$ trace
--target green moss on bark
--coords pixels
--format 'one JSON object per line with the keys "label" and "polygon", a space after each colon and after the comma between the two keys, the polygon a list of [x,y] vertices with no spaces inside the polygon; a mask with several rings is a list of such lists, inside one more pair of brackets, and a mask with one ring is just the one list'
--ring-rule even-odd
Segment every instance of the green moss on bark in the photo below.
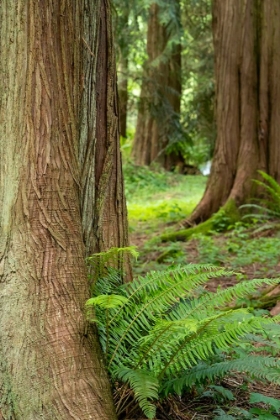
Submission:
{"label": "green moss on bark", "polygon": [[190,239],[193,235],[200,234],[207,234],[211,231],[222,231],[227,230],[230,225],[234,225],[236,222],[240,220],[240,214],[238,209],[234,200],[230,199],[225,205],[220,208],[220,210],[207,220],[193,227],[166,234],[161,235],[162,242],[177,241],[186,241]]}

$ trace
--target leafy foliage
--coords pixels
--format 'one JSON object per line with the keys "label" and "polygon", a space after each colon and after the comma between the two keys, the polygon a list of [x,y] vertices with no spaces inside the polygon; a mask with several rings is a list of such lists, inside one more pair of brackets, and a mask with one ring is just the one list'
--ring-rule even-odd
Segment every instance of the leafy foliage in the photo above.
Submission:
{"label": "leafy foliage", "polygon": [[206,379],[213,381],[217,378],[222,377],[232,371],[247,372],[253,377],[260,380],[267,380],[271,382],[279,383],[279,373],[280,363],[279,359],[268,356],[257,356],[248,355],[235,359],[229,359],[215,363],[204,361],[199,362],[197,366],[186,372],[182,375],[170,380],[166,385],[166,393],[174,391],[180,395],[185,387],[190,387],[196,384],[205,383]]}
{"label": "leafy foliage", "polygon": [[[279,419],[278,415],[280,410],[280,400],[270,397],[264,395],[259,393],[251,393],[249,401],[250,405],[254,404],[254,407],[250,408],[249,410],[245,410],[238,407],[232,407],[227,414],[223,409],[219,408],[215,410],[216,415],[213,420],[237,420],[244,419],[251,420],[255,419],[262,420],[277,420]],[[274,415],[277,414],[277,417]]]}
{"label": "leafy foliage", "polygon": [[[261,420],[276,420],[280,417],[277,417],[273,414],[279,414],[280,410],[280,400],[274,399],[276,398],[269,397],[259,393],[251,393],[250,398],[250,403],[252,404],[256,404],[261,403],[263,407],[254,407],[249,410],[249,413],[254,416],[251,418],[257,418]],[[263,408],[264,403],[268,408]]]}
{"label": "leafy foliage", "polygon": [[[118,69],[118,80],[120,90],[124,89],[123,84],[126,85],[128,100],[127,110],[128,118],[128,125],[123,147],[126,158],[129,155],[135,132],[138,105],[140,100],[155,120],[160,121],[160,126],[164,124],[169,142],[166,152],[182,155],[190,164],[198,165],[210,159],[213,153],[215,134],[214,114],[213,45],[211,27],[211,0],[193,0],[186,2],[175,0],[114,0],[114,21]],[[157,4],[159,9],[159,20],[165,31],[168,41],[158,56],[150,62],[147,58],[147,24],[150,4]],[[170,59],[179,44],[182,55],[181,65],[172,74],[172,80],[180,75],[182,89],[175,88],[173,83],[167,86],[166,80],[163,85],[159,78],[152,75],[154,69],[159,73],[161,65],[165,65]],[[181,96],[181,112],[174,109],[169,99],[173,96]],[[140,92],[143,82],[148,83],[148,91],[140,98]]]}
{"label": "leafy foliage", "polygon": [[[255,280],[237,285],[229,289],[220,291],[214,294],[205,292],[201,295],[197,292],[198,287],[204,285],[209,279],[232,274],[226,270],[208,265],[190,265],[182,267],[178,266],[162,272],[152,272],[129,283],[117,286],[113,285],[107,294],[94,297],[87,302],[88,309],[95,305],[101,344],[105,355],[106,364],[113,379],[127,382],[134,392],[135,398],[148,418],[154,418],[155,408],[153,404],[159,397],[172,391],[181,393],[184,388],[193,386],[196,382],[222,375],[232,369],[249,370],[257,374],[258,370],[252,366],[252,358],[238,362],[228,361],[221,364],[206,366],[207,362],[214,357],[216,353],[230,348],[249,332],[260,333],[266,325],[275,322],[271,319],[255,316],[248,307],[235,310],[229,308],[228,304],[236,299],[251,294],[260,286],[277,284],[278,280]],[[265,366],[263,362],[259,375],[279,383],[279,379],[272,368],[280,369],[280,363],[271,357]],[[108,290],[108,279],[102,278],[97,281],[97,290]],[[120,402],[119,411],[123,410]],[[89,318],[96,321],[94,316]]]}
{"label": "leafy foliage", "polygon": [[193,0],[182,3],[182,21],[184,29],[183,60],[182,70],[183,76],[182,113],[182,125],[187,135],[188,141],[180,147],[184,147],[184,153],[188,162],[197,165],[201,164],[212,158],[214,149],[216,132],[214,118],[214,60],[213,45],[211,25],[212,20],[211,15],[211,1],[207,0]]}
{"label": "leafy foliage", "polygon": [[261,230],[270,228],[273,226],[272,222],[280,219],[280,186],[275,179],[263,171],[259,171],[259,173],[262,177],[263,181],[258,180],[254,180],[255,184],[261,187],[264,192],[265,197],[258,200],[257,199],[257,203],[247,204],[240,207],[242,209],[247,209],[251,210],[251,214],[247,214],[243,217],[246,218],[255,219],[262,222]]}
{"label": "leafy foliage", "polygon": [[199,256],[199,263],[222,264],[226,264],[231,269],[236,270],[254,264],[255,269],[258,270],[257,275],[266,276],[271,275],[275,276],[273,269],[277,264],[279,260],[279,254],[280,240],[279,236],[269,237],[262,237],[252,238],[251,232],[256,232],[256,225],[244,226],[240,225],[230,232],[226,233],[223,237],[211,236],[197,235],[196,240]]}
{"label": "leafy foliage", "polygon": [[116,377],[121,380],[125,383],[128,382],[133,390],[134,392],[135,398],[141,408],[148,418],[154,418],[156,410],[155,406],[150,400],[158,400],[158,389],[159,385],[158,380],[150,371],[142,369],[133,369],[122,367],[117,369],[115,373]]}
{"label": "leafy foliage", "polygon": [[107,251],[94,254],[93,256],[87,258],[87,262],[94,270],[90,270],[92,279],[92,281],[95,285],[95,293],[101,293],[96,284],[97,280],[105,274],[108,281],[105,289],[101,289],[103,294],[106,289],[106,293],[111,290],[112,287],[118,285],[122,282],[123,278],[123,273],[116,268],[122,266],[123,260],[128,254],[137,259],[139,254],[136,250],[136,246],[130,246],[121,248],[113,247]]}

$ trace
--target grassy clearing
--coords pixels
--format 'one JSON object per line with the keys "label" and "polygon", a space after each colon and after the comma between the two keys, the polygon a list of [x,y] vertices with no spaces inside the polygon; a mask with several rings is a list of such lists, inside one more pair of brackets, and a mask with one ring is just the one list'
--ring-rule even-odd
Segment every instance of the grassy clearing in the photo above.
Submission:
{"label": "grassy clearing", "polygon": [[[185,253],[183,249],[183,244],[170,243],[162,244],[159,235],[169,227],[179,222],[187,217],[192,211],[202,196],[206,185],[207,178],[203,176],[188,176],[167,172],[156,167],[150,168],[136,166],[128,162],[124,167],[125,184],[130,232],[130,241],[132,245],[136,245],[140,252],[140,256],[136,262],[134,267],[135,273],[144,274],[150,270],[159,270],[163,269],[171,262],[179,257],[184,259]],[[166,257],[159,261],[157,259],[159,255],[166,252]]]}
{"label": "grassy clearing", "polygon": [[172,223],[180,221],[190,214],[202,196],[206,182],[206,177],[202,176],[183,175],[170,173],[156,168],[151,170],[144,167],[138,167],[129,163],[124,166],[124,171],[127,203],[130,227],[135,230],[140,222],[146,222],[154,228],[163,223]]}
{"label": "grassy clearing", "polygon": [[225,266],[243,274],[244,278],[252,278],[256,276],[268,276],[272,277],[279,276],[280,268],[280,237],[279,230],[275,229],[266,236],[254,234],[256,227],[246,222],[242,223],[237,223],[233,229],[225,233],[219,233],[219,227],[209,235],[200,235],[188,242],[173,242],[161,243],[159,236],[169,227],[179,222],[188,216],[202,197],[207,179],[203,176],[188,176],[169,173],[156,168],[150,169],[127,164],[124,168],[129,220],[131,235],[131,243],[139,247],[140,257],[135,266],[135,272],[143,274],[150,270],[160,270],[171,264],[184,264],[190,262],[208,263]]}

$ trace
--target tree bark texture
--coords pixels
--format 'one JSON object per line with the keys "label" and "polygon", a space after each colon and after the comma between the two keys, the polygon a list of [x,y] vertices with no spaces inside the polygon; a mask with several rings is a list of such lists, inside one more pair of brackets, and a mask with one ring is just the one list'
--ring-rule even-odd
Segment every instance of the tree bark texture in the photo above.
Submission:
{"label": "tree bark texture", "polygon": [[279,144],[280,88],[280,2],[276,0],[213,0],[213,29],[215,54],[216,95],[217,136],[213,162],[210,175],[204,196],[187,222],[196,223],[206,219],[230,200],[235,200],[237,207],[256,194],[251,180],[257,177],[257,170],[263,170],[280,182],[280,148]]}
{"label": "tree bark texture", "polygon": [[[174,126],[178,120],[180,112],[181,78],[181,47],[178,40],[171,45],[169,42],[171,36],[167,29],[167,25],[161,22],[160,15],[160,6],[157,4],[151,4],[148,23],[147,46],[148,60],[145,68],[141,91],[136,131],[133,145],[132,154],[136,164],[143,165],[149,165],[155,161],[167,169],[181,162],[181,157],[176,156],[176,154],[168,154],[166,149],[174,132]],[[178,13],[179,15],[179,4],[176,3]]]}
{"label": "tree bark texture", "polygon": [[[122,166],[119,140],[119,121],[116,78],[116,68],[113,44],[109,0],[100,0],[92,7],[90,0],[86,0],[84,19],[84,36],[82,40],[84,45],[83,66],[84,70],[83,77],[87,82],[87,87],[83,89],[80,119],[79,159],[81,171],[81,203],[83,232],[87,255],[107,250],[112,247],[122,247],[128,245],[128,230],[126,205],[124,193]],[[128,257],[124,255],[124,266],[116,267],[124,270],[127,274],[127,279],[131,279],[132,275]],[[96,21],[96,10],[99,11]]]}
{"label": "tree bark texture", "polygon": [[86,255],[115,246],[127,246],[127,227],[118,138],[118,118],[116,98],[115,62],[112,53],[112,41],[109,4],[107,0],[85,1],[23,0],[3,0],[0,4],[0,223],[0,414],[4,420],[61,420],[116,419],[110,388],[95,330],[84,319],[84,305],[89,293],[85,259]]}
{"label": "tree bark texture", "polygon": [[126,139],[127,123],[128,92],[128,84],[129,62],[129,55],[130,49],[133,43],[130,38],[129,16],[132,5],[130,0],[122,1],[122,6],[119,14],[116,18],[115,24],[115,28],[117,33],[117,55],[118,83],[119,105],[120,135]]}
{"label": "tree bark texture", "polygon": [[127,132],[127,119],[128,97],[128,58],[121,56],[120,59],[118,69],[118,82],[119,104],[120,126],[120,135],[125,138],[127,137],[126,130]]}

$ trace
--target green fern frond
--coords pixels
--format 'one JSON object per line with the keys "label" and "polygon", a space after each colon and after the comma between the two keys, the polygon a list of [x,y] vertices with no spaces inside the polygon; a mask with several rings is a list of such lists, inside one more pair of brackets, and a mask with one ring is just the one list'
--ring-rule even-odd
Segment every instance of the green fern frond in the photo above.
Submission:
{"label": "green fern frond", "polygon": [[198,331],[199,326],[199,322],[193,319],[181,319],[183,320],[170,321],[158,320],[153,328],[150,330],[149,334],[141,338],[138,343],[139,345],[139,359],[137,362],[137,366],[143,366],[149,361],[150,368],[152,366],[153,371],[157,371],[156,366],[159,365],[161,366],[163,361],[162,354],[169,355],[173,348],[179,345],[182,340]]}
{"label": "green fern frond", "polygon": [[[109,362],[109,366],[113,363],[117,353],[122,351],[122,346],[141,338],[141,332],[145,331],[150,328],[150,322],[154,322],[156,318],[165,314],[169,307],[178,301],[178,299],[189,295],[190,291],[205,283],[211,278],[217,277],[229,274],[227,270],[217,268],[216,266],[202,265],[190,265],[185,267],[177,267],[176,269],[162,272],[153,272],[149,274],[144,278],[140,278],[133,282],[122,286],[120,290],[127,293],[126,295],[129,300],[130,308],[127,312],[127,302],[119,309],[122,310],[122,318],[123,332],[118,341]],[[110,328],[119,323],[120,312],[117,312],[109,322]],[[137,301],[142,303],[137,305]]]}
{"label": "green fern frond", "polygon": [[251,210],[255,210],[258,212],[256,213],[249,213],[243,216],[243,219],[249,218],[250,219],[254,218],[254,219],[262,221],[263,220],[270,220],[273,218],[279,218],[280,214],[280,208],[279,210],[275,210],[269,209],[269,205],[272,203],[267,202],[267,204],[263,203],[263,205],[251,204],[246,204],[241,206],[240,208],[242,209],[247,208]]}
{"label": "green fern frond", "polygon": [[258,180],[254,180],[255,184],[259,185],[266,192],[267,198],[260,199],[257,201],[261,204],[248,204],[241,206],[242,209],[246,208],[256,210],[257,213],[246,214],[243,218],[253,218],[261,220],[267,220],[280,217],[280,186],[274,178],[262,171],[258,171],[264,180],[265,181]]}
{"label": "green fern frond", "polygon": [[[278,213],[272,210],[267,209],[269,208],[263,206],[263,205],[253,203],[251,204],[245,204],[240,207],[240,208],[244,209],[248,208],[249,209],[254,209],[260,212],[259,216],[261,216],[264,212],[273,213]],[[252,218],[252,216],[257,217],[258,215],[258,213],[254,213],[251,215]],[[245,217],[243,218],[251,216],[250,215],[248,214],[247,214],[243,216]]]}
{"label": "green fern frond", "polygon": [[110,267],[106,267],[106,268],[107,269],[103,268],[103,275],[99,275],[98,277],[98,281],[93,282],[92,293],[93,296],[97,296],[103,294],[108,294],[115,293],[116,289],[122,285],[123,281],[123,277],[122,272],[118,270],[115,268]]}
{"label": "green fern frond", "polygon": [[[171,305],[181,297],[188,296],[189,292],[193,290],[210,279],[227,275],[231,275],[233,273],[223,269],[209,265],[193,265],[189,265],[184,267],[179,266],[174,269],[160,272],[154,272],[148,273],[145,277],[141,277],[128,284],[123,285],[120,289],[129,299],[137,304],[140,301],[146,310],[147,307],[148,317],[150,312],[161,314]],[[110,320],[113,324],[114,319]]]}
{"label": "green fern frond", "polygon": [[[267,184],[263,182],[258,180],[254,180],[255,183],[263,188],[273,201],[274,203],[279,205],[280,203],[280,191],[278,191],[279,187],[275,180],[275,182],[274,186],[267,185]],[[276,186],[277,184],[277,188]]]}
{"label": "green fern frond", "polygon": [[[141,357],[141,361],[147,359],[151,353],[157,355],[161,364],[164,359],[167,363],[174,351],[180,351],[180,347],[184,349],[188,342],[190,342],[196,338],[196,336],[202,337],[206,333],[207,329],[212,337],[219,332],[223,323],[233,311],[229,311],[226,313],[222,312],[207,318],[206,316],[201,322],[194,319],[184,319],[172,321],[159,320],[148,335],[139,340],[139,349],[142,354]],[[217,323],[214,329],[212,324],[219,319],[218,324]],[[205,352],[202,348],[203,358],[207,357]],[[152,369],[157,370],[157,366],[155,364]],[[191,366],[192,362],[188,361],[189,365]],[[231,314],[231,321],[233,321],[233,317]],[[190,357],[192,360],[192,353]],[[243,309],[242,312],[246,312]]]}
{"label": "green fern frond", "polygon": [[[91,276],[91,286],[93,294],[105,294],[106,286],[104,290],[101,285],[105,283],[100,279],[110,276],[112,279],[113,283],[118,282],[119,286],[123,282],[123,278],[125,274],[123,271],[123,264],[127,256],[131,256],[137,259],[139,254],[136,250],[136,246],[130,246],[121,248],[113,247],[108,250],[98,253],[97,253],[87,258],[87,261],[89,265]],[[111,285],[111,283],[107,281],[107,287]],[[115,274],[115,278],[113,280],[112,275]],[[98,281],[99,287],[95,285]]]}
{"label": "green fern frond", "polygon": [[250,396],[250,403],[253,404],[259,403],[263,403],[270,406],[274,408],[275,412],[279,414],[280,410],[280,400],[274,398],[258,393],[251,393]]}
{"label": "green fern frond", "polygon": [[100,295],[96,297],[88,299],[86,303],[86,308],[89,307],[94,306],[98,306],[101,308],[107,309],[118,308],[119,306],[123,306],[123,304],[128,302],[128,300],[126,297],[119,295],[111,294],[109,295]]}
{"label": "green fern frond", "polygon": [[[172,383],[171,378],[178,378],[179,382],[173,385],[177,390],[188,385],[188,380],[181,372],[187,372],[192,378],[192,384],[204,378],[214,376],[214,371],[196,370],[205,361],[209,361],[219,353],[235,346],[247,334],[263,334],[267,326],[278,321],[277,317],[272,319],[254,315],[249,308],[231,309],[230,305],[240,298],[251,298],[260,287],[279,283],[279,279],[258,279],[238,284],[230,288],[213,293],[205,293],[199,296],[197,290],[198,286],[205,284],[209,279],[228,275],[233,273],[215,266],[205,265],[190,265],[161,272],[153,272],[128,284],[119,286],[117,279],[104,294],[94,297],[88,301],[87,308],[95,307],[100,339],[110,373],[115,378],[128,383],[145,414],[151,419],[156,412],[152,401],[158,399],[158,388],[165,389],[165,383]],[[263,366],[258,376],[276,382],[276,372],[279,367],[274,365],[273,369],[269,369],[268,364]],[[216,367],[217,376],[224,371],[237,367],[237,365]],[[106,278],[102,277],[101,283],[106,283]],[[254,369],[249,369],[254,375]],[[98,291],[99,280],[96,285]]]}
{"label": "green fern frond", "polygon": [[[194,366],[201,360],[206,360],[216,353],[216,349],[225,350],[229,348],[248,332],[256,331],[261,331],[263,328],[260,319],[252,316],[247,319],[245,318],[239,321],[234,321],[229,318],[227,323],[223,325],[223,329],[219,331],[219,323],[210,324],[210,330],[206,328],[203,329],[201,334],[191,337],[190,340],[188,336],[177,348],[173,347],[173,352],[169,354],[168,361],[166,359],[164,368],[160,373],[160,377],[176,375],[179,372],[190,367]],[[218,320],[222,322],[222,318]]]}
{"label": "green fern frond", "polygon": [[213,296],[213,293],[206,293],[197,299],[189,300],[187,304],[183,301],[179,302],[166,316],[167,319],[174,320],[189,317],[193,317],[196,319],[203,319],[206,315],[215,314],[218,308],[228,307],[228,305],[237,299],[253,297],[254,293],[261,287],[265,285],[269,286],[279,283],[279,279],[254,279],[252,280],[238,283],[232,287],[218,291]]}
{"label": "green fern frond", "polygon": [[118,257],[118,255],[124,253],[128,253],[130,254],[137,259],[139,255],[139,253],[136,246],[131,246],[127,247],[113,247],[106,251],[100,252],[101,253],[96,253],[86,259],[90,262],[95,261],[102,261],[103,263],[108,262],[112,258]]}
{"label": "green fern frond", "polygon": [[143,370],[135,370],[124,367],[121,367],[115,370],[114,375],[120,380],[125,383],[129,383],[130,386],[134,393],[135,398],[141,408],[145,414],[149,419],[153,419],[155,417],[156,409],[155,405],[151,402],[152,400],[157,401],[159,397],[158,395],[159,383],[157,378],[153,376],[151,372]]}
{"label": "green fern frond", "polygon": [[185,371],[181,376],[179,375],[174,379],[167,380],[162,385],[160,392],[166,395],[171,392],[175,392],[179,395],[182,394],[183,389],[192,387],[194,384],[205,383],[206,379],[212,382],[219,378],[223,377],[232,371],[241,372],[246,372],[256,379],[272,381],[277,384],[280,384],[280,359],[267,356],[258,356],[248,355],[250,356],[245,356],[239,359],[223,361],[224,362],[215,363],[209,366],[205,363],[201,362],[196,366],[191,369]]}
{"label": "green fern frond", "polygon": [[279,197],[280,197],[280,186],[278,182],[271,176],[266,173],[266,172],[260,170],[258,171],[264,179],[273,189],[273,191],[277,192]]}
{"label": "green fern frond", "polygon": [[[179,288],[178,292],[186,296],[186,292],[192,290],[212,278],[232,275],[232,272],[219,267],[208,264],[190,264],[182,267],[178,265],[176,268],[157,272],[153,271],[149,273],[144,277],[140,277],[132,282],[123,286],[126,290],[131,299],[135,297],[135,299],[144,298],[162,289],[166,289],[168,286],[172,286],[175,284],[184,282],[184,285]],[[184,281],[188,278],[188,282]]]}

